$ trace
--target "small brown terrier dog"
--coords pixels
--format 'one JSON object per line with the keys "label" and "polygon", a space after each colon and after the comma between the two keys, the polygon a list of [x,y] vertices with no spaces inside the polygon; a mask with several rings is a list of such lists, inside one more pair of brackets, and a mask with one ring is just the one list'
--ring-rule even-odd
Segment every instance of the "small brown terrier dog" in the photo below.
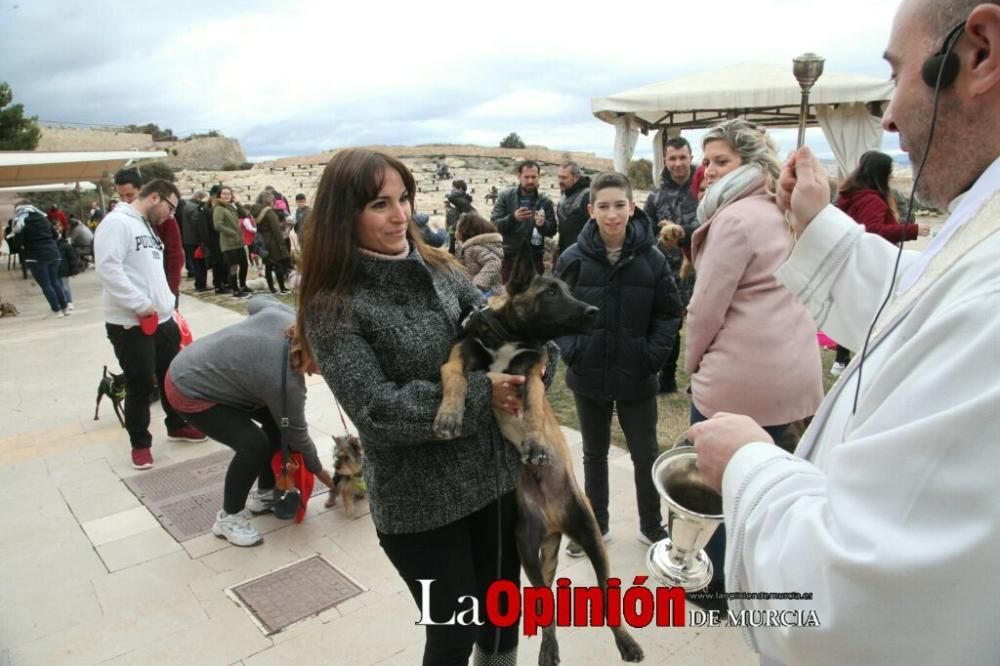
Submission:
{"label": "small brown terrier dog", "polygon": [[[668,250],[678,249],[685,235],[684,229],[679,225],[671,223],[665,223],[660,228],[658,239],[658,248],[666,254]],[[678,277],[685,278],[689,275],[693,267],[690,261],[685,253],[681,267],[678,273]]]}
{"label": "small brown terrier dog", "polygon": [[363,465],[363,454],[359,438],[351,433],[343,436],[333,436],[335,442],[333,483],[324,507],[331,508],[335,506],[339,497],[344,510],[349,516],[354,517],[354,506],[356,500],[365,498],[367,493],[367,487],[362,475]]}

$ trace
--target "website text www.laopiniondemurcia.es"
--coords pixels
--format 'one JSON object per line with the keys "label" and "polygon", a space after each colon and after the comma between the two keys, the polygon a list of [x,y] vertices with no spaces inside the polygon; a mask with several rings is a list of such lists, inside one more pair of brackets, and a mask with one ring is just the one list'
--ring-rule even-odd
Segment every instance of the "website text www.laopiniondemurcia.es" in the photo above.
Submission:
{"label": "website text www.laopiniondemurcia.es", "polygon": [[[654,624],[659,627],[712,626],[730,625],[752,627],[780,626],[785,627],[820,627],[820,622],[815,610],[743,610],[723,613],[692,608],[686,615],[686,597],[683,589],[678,587],[645,587],[647,576],[636,576],[631,586],[622,591],[620,578],[608,578],[607,599],[600,586],[572,586],[570,579],[563,577],[556,580],[555,591],[548,587],[520,587],[508,580],[496,581],[490,585],[485,601],[485,615],[494,626],[509,627],[523,618],[523,633],[527,636],[537,635],[537,630],[555,623],[557,627],[591,627],[620,626],[622,622],[636,629]],[[421,589],[420,617],[415,624],[428,626],[485,624],[478,599],[471,594],[456,599],[462,608],[448,618],[434,617],[431,605],[431,589],[435,581],[431,579],[418,579]],[[728,597],[811,600],[811,593],[750,593]]]}

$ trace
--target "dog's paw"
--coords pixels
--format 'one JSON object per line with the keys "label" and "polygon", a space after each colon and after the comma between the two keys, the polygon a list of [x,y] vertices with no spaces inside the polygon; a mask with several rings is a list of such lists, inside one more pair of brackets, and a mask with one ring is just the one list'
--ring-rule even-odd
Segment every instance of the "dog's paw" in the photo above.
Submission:
{"label": "dog's paw", "polygon": [[544,466],[552,464],[552,461],[549,449],[545,444],[531,438],[525,438],[522,457],[522,463],[539,466]]}
{"label": "dog's paw", "polygon": [[642,662],[645,656],[641,647],[630,634],[623,632],[616,632],[615,641],[623,661],[630,663]]}
{"label": "dog's paw", "polygon": [[441,439],[454,439],[460,436],[464,417],[464,409],[448,410],[441,409],[437,414],[432,427],[434,435]]}
{"label": "dog's paw", "polygon": [[542,638],[542,643],[539,652],[538,662],[539,666],[557,666],[560,662],[559,650],[557,641],[546,632]]}
{"label": "dog's paw", "polygon": [[337,495],[337,489],[335,488],[329,491],[327,499],[324,504],[325,508],[332,508],[336,505]]}

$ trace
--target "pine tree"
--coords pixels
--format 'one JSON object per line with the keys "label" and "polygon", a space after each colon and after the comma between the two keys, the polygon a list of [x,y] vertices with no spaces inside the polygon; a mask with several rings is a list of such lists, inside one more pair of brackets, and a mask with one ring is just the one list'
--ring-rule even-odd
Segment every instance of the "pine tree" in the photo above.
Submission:
{"label": "pine tree", "polygon": [[41,133],[36,116],[25,118],[22,104],[11,104],[14,96],[9,85],[5,82],[0,82],[0,150],[33,150],[37,147]]}

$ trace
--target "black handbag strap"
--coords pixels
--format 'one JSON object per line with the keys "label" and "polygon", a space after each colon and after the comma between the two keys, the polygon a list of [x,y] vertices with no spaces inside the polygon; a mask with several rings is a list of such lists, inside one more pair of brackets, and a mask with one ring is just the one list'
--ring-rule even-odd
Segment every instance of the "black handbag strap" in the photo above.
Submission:
{"label": "black handbag strap", "polygon": [[283,358],[281,380],[282,402],[282,410],[280,422],[281,431],[282,453],[282,465],[283,471],[287,472],[287,468],[289,453],[287,438],[287,429],[289,426],[289,420],[287,414],[287,376],[289,364],[289,351],[290,341],[286,336],[283,348]]}

